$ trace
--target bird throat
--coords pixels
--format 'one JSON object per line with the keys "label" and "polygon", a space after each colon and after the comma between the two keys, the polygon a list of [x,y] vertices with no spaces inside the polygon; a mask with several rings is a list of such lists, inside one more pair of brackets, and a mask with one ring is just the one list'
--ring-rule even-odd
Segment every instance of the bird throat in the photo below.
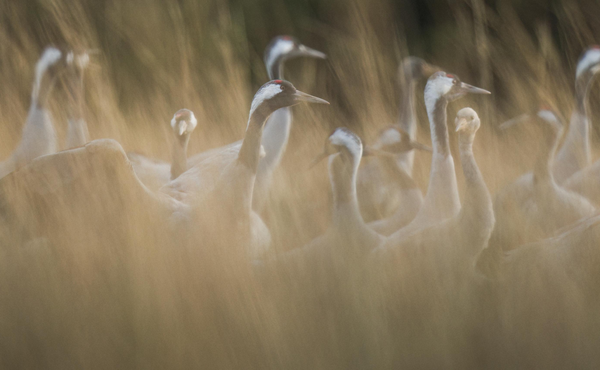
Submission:
{"label": "bird throat", "polygon": [[447,116],[446,109],[447,111],[448,100],[440,96],[434,103],[433,107],[427,107],[428,114],[431,128],[434,153],[443,155],[445,157],[450,156],[449,137],[447,126]]}

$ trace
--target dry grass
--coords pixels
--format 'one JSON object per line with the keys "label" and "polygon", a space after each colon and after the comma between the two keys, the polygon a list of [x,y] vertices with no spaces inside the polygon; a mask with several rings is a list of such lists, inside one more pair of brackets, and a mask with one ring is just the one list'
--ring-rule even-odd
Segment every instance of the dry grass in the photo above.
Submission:
{"label": "dry grass", "polygon": [[[428,26],[410,23],[413,5],[388,1],[283,2],[257,1],[250,3],[217,0],[145,1],[44,0],[0,3],[0,124],[2,128],[0,157],[7,157],[18,143],[27,112],[34,65],[43,45],[53,43],[101,49],[86,77],[86,116],[92,139],[115,138],[125,149],[168,160],[169,119],[182,106],[194,111],[200,123],[189,144],[191,154],[241,139],[253,93],[267,78],[262,61],[262,48],[278,33],[296,34],[305,44],[328,53],[327,61],[295,60],[286,64],[286,76],[298,89],[332,101],[331,107],[294,107],[294,125],[287,153],[277,173],[266,221],[275,239],[274,254],[300,246],[322,233],[329,225],[329,187],[325,166],[305,171],[333,127],[348,126],[368,142],[397,116],[396,68],[401,57],[416,54],[471,83],[493,91],[494,96],[466,98],[450,105],[449,121],[461,107],[470,106],[479,112],[483,124],[476,138],[475,154],[491,194],[531,167],[539,145],[535,127],[498,132],[497,124],[530,108],[540,98],[551,100],[568,117],[573,105],[573,78],[577,55],[600,34],[600,25],[591,17],[600,7],[596,2],[556,1],[526,9],[528,2],[432,1]],[[466,368],[501,367],[517,358],[558,368],[570,362],[549,350],[556,342],[529,343],[530,347],[513,348],[510,340],[494,342],[494,332],[530,338],[496,325],[481,308],[493,307],[493,299],[474,291],[457,308],[439,309],[440,302],[426,300],[421,312],[401,311],[405,327],[388,319],[399,313],[379,304],[370,294],[385,289],[353,280],[323,302],[313,298],[301,283],[291,284],[288,292],[273,294],[255,283],[225,242],[208,238],[200,225],[188,240],[165,233],[137,193],[119,193],[125,184],[114,184],[115,170],[85,162],[81,177],[55,194],[50,207],[27,190],[10,195],[27,206],[1,228],[0,269],[0,368],[303,368],[395,368],[399,365]],[[559,337],[557,347],[570,343],[580,367],[598,360],[584,338],[598,338],[596,317],[581,316],[581,303],[570,296],[562,325],[539,321],[532,328],[549,330],[531,338]],[[64,91],[59,84],[51,104],[59,137],[65,137]],[[415,166],[415,179],[426,190],[430,156],[418,153]],[[429,128],[419,92],[420,141],[429,143]],[[429,317],[431,332],[419,331]],[[432,292],[445,285],[433,278]],[[505,350],[516,356],[507,360],[501,355]],[[548,296],[533,301],[544,306]],[[457,162],[459,186],[464,182]],[[451,132],[451,142],[456,153],[456,139]],[[569,324],[586,330],[570,331]]]}

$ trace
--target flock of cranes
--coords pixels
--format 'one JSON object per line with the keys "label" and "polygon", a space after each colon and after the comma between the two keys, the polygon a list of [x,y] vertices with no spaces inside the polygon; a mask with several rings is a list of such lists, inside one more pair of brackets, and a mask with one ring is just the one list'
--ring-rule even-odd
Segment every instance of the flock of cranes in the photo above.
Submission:
{"label": "flock of cranes", "polygon": [[[595,284],[595,266],[590,262],[599,258],[600,220],[596,207],[600,204],[600,160],[592,164],[590,144],[589,92],[595,75],[600,71],[600,47],[586,49],[577,66],[575,106],[563,145],[559,145],[565,123],[548,105],[503,124],[503,130],[522,122],[540,125],[540,151],[532,171],[518,178],[492,198],[475,159],[473,144],[481,122],[475,109],[461,108],[454,121],[465,188],[461,205],[447,122],[447,105],[468,94],[490,95],[489,91],[470,85],[419,58],[405,57],[400,66],[401,101],[399,122],[382,130],[377,141],[368,147],[350,129],[339,127],[327,137],[323,152],[312,165],[327,157],[332,196],[332,223],[324,234],[301,248],[274,256],[268,253],[273,239],[262,217],[275,172],[285,152],[292,124],[291,107],[300,103],[329,104],[326,100],[301,92],[283,78],[285,60],[298,57],[325,59],[325,54],[302,45],[290,36],[279,36],[267,46],[264,59],[270,80],[254,94],[243,140],[188,157],[188,142],[198,123],[192,111],[183,108],[175,113],[170,123],[173,133],[170,163],[123,151],[119,144],[111,140],[90,141],[83,113],[83,75],[89,60],[88,52],[73,53],[47,47],[36,66],[31,105],[20,144],[0,166],[0,177],[17,179],[41,161],[47,166],[69,154],[117,168],[115,182],[109,185],[113,192],[127,191],[140,194],[148,207],[160,210],[169,228],[180,235],[204,222],[221,227],[215,233],[228,242],[241,246],[242,256],[259,279],[269,282],[274,273],[313,275],[293,278],[315,279],[319,271],[332,269],[339,278],[370,272],[396,292],[430,290],[426,280],[414,276],[434,276],[451,292],[459,291],[472,281],[490,281],[509,290],[519,285],[533,266],[552,276],[552,271],[577,270],[572,280],[583,290]],[[59,153],[54,126],[46,106],[56,79],[66,77],[70,100],[66,150]],[[431,131],[431,147],[417,142],[416,89],[419,81],[426,80],[424,99]],[[431,156],[431,169],[427,191],[424,196],[412,177],[415,151]],[[407,288],[402,279],[419,282]],[[384,272],[395,271],[394,279]],[[564,278],[564,272],[554,276]]]}

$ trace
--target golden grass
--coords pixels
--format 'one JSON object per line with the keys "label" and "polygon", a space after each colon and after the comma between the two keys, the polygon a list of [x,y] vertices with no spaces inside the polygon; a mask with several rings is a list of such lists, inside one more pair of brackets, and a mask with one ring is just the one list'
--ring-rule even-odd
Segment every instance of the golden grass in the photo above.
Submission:
{"label": "golden grass", "polygon": [[[303,3],[256,1],[251,3],[199,0],[130,2],[114,0],[50,0],[0,3],[5,22],[0,23],[0,124],[2,128],[0,157],[6,158],[18,143],[27,112],[34,65],[43,45],[53,43],[101,49],[85,76],[86,116],[92,139],[114,138],[126,149],[168,160],[169,120],[182,106],[193,110],[199,123],[190,143],[190,154],[242,139],[253,92],[268,79],[262,61],[263,47],[278,33],[296,34],[305,44],[328,53],[327,61],[296,60],[286,63],[286,77],[301,90],[331,101],[331,106],[295,106],[294,123],[287,153],[276,175],[266,218],[274,239],[274,254],[301,246],[326,230],[330,217],[329,184],[324,164],[310,171],[307,167],[334,126],[348,126],[368,142],[397,117],[396,69],[401,58],[412,53],[461,76],[463,81],[494,91],[492,96],[465,98],[449,106],[450,128],[456,111],[468,105],[478,111],[482,121],[474,152],[491,194],[531,168],[540,142],[534,127],[498,132],[496,125],[532,107],[540,97],[552,101],[568,117],[573,105],[573,78],[577,55],[600,33],[587,14],[598,14],[600,5],[590,2],[557,1],[540,6],[556,21],[523,9],[528,2],[499,2],[493,7],[480,0],[434,3],[441,8],[430,12],[434,25],[416,36],[408,23],[402,24],[392,16],[409,5],[383,0],[360,0],[314,3],[314,9]],[[135,193],[118,194],[123,185],[113,183],[112,169],[85,164],[82,177],[60,191],[52,208],[35,208],[44,202],[27,198],[28,208],[18,210],[21,219],[7,221],[2,227],[0,264],[0,368],[277,368],[394,368],[398,366],[499,367],[502,351],[473,334],[473,326],[481,325],[486,333],[509,330],[491,325],[474,297],[466,296],[465,305],[446,310],[421,306],[414,323],[405,327],[387,320],[394,307],[382,307],[368,297],[377,287],[352,281],[341,287],[356,290],[329,297],[330,307],[308,295],[306,287],[294,282],[273,294],[254,282],[222,240],[208,239],[201,226],[188,237],[167,235]],[[569,339],[580,366],[597,357],[582,338],[598,338],[596,318],[579,316],[579,303],[575,303],[565,326],[587,327]],[[548,366],[564,365],[551,340],[524,348],[508,348],[508,352]],[[58,84],[51,105],[60,139],[66,129],[65,92]],[[416,155],[415,178],[425,191],[431,156],[422,153]],[[429,128],[419,85],[419,141],[429,143]],[[532,336],[539,339],[573,332],[551,323],[537,323],[536,329],[548,327],[550,332]],[[421,333],[419,323],[430,318],[433,331]],[[452,152],[457,153],[456,137],[451,129]],[[464,183],[456,158],[459,187]],[[481,321],[468,321],[469,309]],[[433,290],[444,286],[433,278]]]}

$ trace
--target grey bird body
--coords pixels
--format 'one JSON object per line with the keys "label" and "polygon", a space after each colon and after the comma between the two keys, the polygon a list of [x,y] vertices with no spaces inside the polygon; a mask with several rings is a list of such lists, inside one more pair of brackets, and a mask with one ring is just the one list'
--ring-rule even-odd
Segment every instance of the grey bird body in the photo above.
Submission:
{"label": "grey bird body", "polygon": [[258,215],[252,208],[252,201],[255,181],[261,157],[261,142],[264,126],[268,118],[275,110],[305,102],[327,104],[327,102],[297,90],[291,83],[281,80],[273,80],[262,86],[255,95],[251,105],[246,133],[241,145],[234,144],[204,153],[205,159],[160,189],[161,192],[192,206],[197,210],[197,217],[207,220],[215,218],[214,214],[223,214],[223,221],[214,226],[228,236],[236,239],[235,244],[248,246],[248,258],[258,258],[270,245],[270,233]]}
{"label": "grey bird body", "polygon": [[315,163],[328,156],[328,168],[331,190],[333,197],[331,224],[323,234],[301,247],[256,265],[255,270],[259,276],[265,277],[265,283],[272,284],[272,275],[287,276],[300,283],[306,283],[314,289],[311,295],[327,299],[329,291],[338,279],[347,280],[361,275],[356,272],[362,269],[370,252],[375,248],[381,246],[385,239],[366,225],[359,211],[356,189],[356,175],[363,151],[361,140],[354,133],[345,128],[338,128],[328,137],[324,151],[317,159]]}
{"label": "grey bird body", "polygon": [[35,79],[31,99],[31,104],[28,113],[27,119],[23,128],[21,141],[10,157],[0,164],[0,178],[5,176],[9,173],[27,164],[37,157],[57,152],[57,139],[55,130],[50,113],[47,109],[46,104],[52,91],[57,76],[63,69],[64,65],[63,55],[61,51],[51,47],[47,47],[36,65]]}
{"label": "grey bird body", "polygon": [[497,194],[494,204],[497,222],[490,244],[491,248],[499,248],[505,250],[513,249],[523,244],[543,239],[550,236],[559,229],[595,213],[595,209],[591,203],[583,197],[560,186],[554,178],[552,169],[554,156],[562,130],[562,125],[555,114],[550,110],[543,108],[531,119],[539,124],[543,131],[541,136],[542,146],[535,165],[533,172],[524,175]]}
{"label": "grey bird body", "polygon": [[563,144],[556,156],[553,169],[555,179],[558,184],[562,184],[574,174],[584,169],[590,165],[591,161],[590,136],[589,105],[589,92],[595,76],[600,70],[600,47],[590,47],[582,56],[577,66],[575,83],[576,93],[575,99],[576,105],[575,109],[572,114],[567,134]]}
{"label": "grey bird body", "polygon": [[[465,185],[463,206],[455,216],[401,238],[397,238],[393,235],[386,240],[382,247],[375,249],[370,255],[368,267],[373,279],[371,298],[384,316],[386,328],[392,336],[406,340],[412,351],[433,351],[425,362],[427,368],[432,363],[447,363],[448,358],[443,356],[440,362],[434,361],[436,354],[430,343],[439,343],[439,335],[446,330],[453,333],[449,341],[444,344],[449,348],[464,347],[465,338],[471,334],[469,325],[473,311],[464,308],[471,307],[473,294],[483,279],[474,267],[477,256],[486,245],[494,226],[494,218],[491,198],[474,158],[472,145],[479,122],[475,112],[469,107],[459,111],[457,122],[459,133],[459,147]],[[443,320],[452,311],[451,322]]]}
{"label": "grey bird body", "polygon": [[36,158],[45,155],[57,152],[57,138],[50,112],[46,108],[32,105],[29,111],[26,122],[23,128],[23,132],[21,141],[11,156],[14,162],[15,170],[27,164]]}
{"label": "grey bird body", "polygon": [[191,135],[197,125],[197,121],[192,111],[185,109],[180,109],[175,113],[171,122],[171,127],[173,135],[171,153],[171,163],[150,158],[134,152],[126,153],[138,177],[143,184],[150,189],[156,191],[178,177],[188,169],[187,158],[187,149]]}
{"label": "grey bird body", "polygon": [[[390,166],[380,162],[389,160],[378,157],[371,157],[362,164],[359,170],[357,182],[359,201],[361,212],[368,221],[391,217],[402,222],[394,224],[399,228],[405,225],[413,219],[422,199],[422,193],[413,188],[407,188],[396,182],[395,169],[390,173]],[[418,126],[415,102],[415,92],[418,82],[428,77],[438,69],[419,58],[409,56],[402,61],[398,73],[398,82],[400,86],[399,119],[395,126],[412,141],[416,140]],[[414,161],[414,152],[410,150],[396,154],[395,162],[399,169],[411,178]],[[394,132],[393,126],[382,131],[373,147],[379,149],[383,146],[399,139],[398,132]]]}
{"label": "grey bird body", "polygon": [[[270,190],[273,172],[278,166],[286,149],[292,123],[292,114],[288,107],[284,107],[272,113],[268,119],[262,132],[261,142],[265,154],[259,164],[253,196],[253,209],[260,213],[264,207]],[[297,57],[303,56],[323,59],[326,55],[301,44],[295,39],[289,36],[278,36],[272,40],[265,50],[265,56],[264,60],[270,80],[283,79],[284,61]],[[199,167],[203,170],[195,170],[197,176],[208,171],[218,175],[220,167],[235,160],[242,144],[242,140],[192,156],[188,161],[188,168]],[[199,181],[209,184],[213,181],[209,179],[200,180],[196,176]]]}
{"label": "grey bird body", "polygon": [[67,65],[66,80],[67,78],[67,89],[69,93],[69,115],[67,125],[66,149],[74,148],[85,145],[89,140],[89,133],[87,123],[84,117],[83,111],[84,103],[84,72],[89,63],[89,56],[87,52],[76,54],[73,52],[69,52],[66,57]]}
{"label": "grey bird body", "polygon": [[481,94],[489,94],[488,91],[472,86],[460,81],[455,75],[451,75],[444,72],[438,72],[430,77],[425,89],[425,101],[431,128],[432,145],[433,149],[431,171],[427,192],[420,210],[410,224],[393,233],[391,238],[399,240],[410,235],[416,231],[430,227],[457,215],[460,210],[460,203],[454,165],[454,160],[450,151],[446,114],[446,110],[448,103],[457,99],[468,93]]}
{"label": "grey bird body", "polygon": [[595,163],[577,172],[569,178],[562,184],[564,188],[581,195],[594,203],[596,207],[600,206],[600,161],[596,161]]}
{"label": "grey bird body", "polygon": [[418,253],[423,253],[430,256],[439,252],[435,259],[443,259],[445,264],[451,265],[453,260],[459,258],[462,262],[458,265],[473,264],[478,253],[486,247],[494,225],[494,217],[491,197],[474,158],[472,146],[475,138],[475,134],[480,125],[479,116],[470,108],[465,108],[457,113],[457,131],[459,131],[459,141],[460,157],[466,184],[466,188],[463,205],[455,215],[433,225],[416,230],[408,234],[394,234],[387,239],[381,248],[373,251],[373,258],[380,259],[385,259],[386,254],[399,255]]}

